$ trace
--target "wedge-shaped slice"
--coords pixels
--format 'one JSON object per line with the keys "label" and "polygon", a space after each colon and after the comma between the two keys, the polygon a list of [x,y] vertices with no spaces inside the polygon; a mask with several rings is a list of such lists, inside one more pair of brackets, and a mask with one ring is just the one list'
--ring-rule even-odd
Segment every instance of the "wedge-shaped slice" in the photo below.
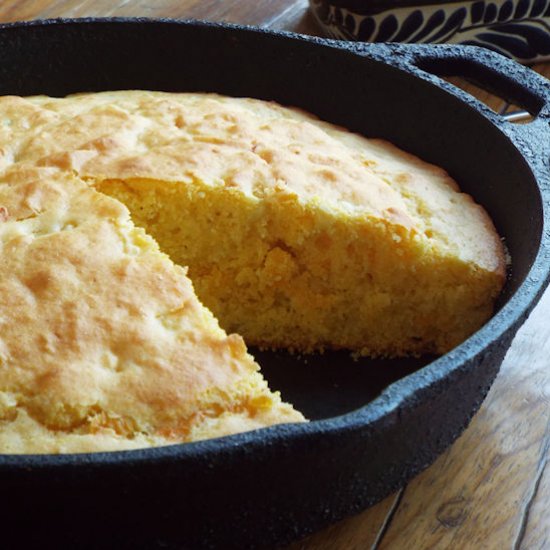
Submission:
{"label": "wedge-shaped slice", "polygon": [[78,173],[98,189],[121,200],[130,208],[135,223],[147,229],[176,263],[187,266],[199,297],[219,319],[224,328],[241,333],[248,343],[309,351],[326,347],[345,348],[378,356],[447,351],[481,326],[491,315],[494,302],[504,283],[504,254],[502,244],[487,214],[443,171],[402,152],[385,142],[362,138],[306,114],[261,101],[200,94],[167,94],[135,91],[84,95],[55,100],[48,98],[7,98],[0,111],[20,110],[19,125],[6,125],[5,160],[55,166]]}
{"label": "wedge-shaped slice", "polygon": [[38,453],[81,452],[156,446],[219,436],[284,422],[302,421],[304,417],[269,390],[239,335],[227,335],[197,298],[183,268],[174,265],[142,228],[134,227],[124,204],[97,192],[75,177],[50,168],[13,170],[0,179],[0,387],[0,453]]}

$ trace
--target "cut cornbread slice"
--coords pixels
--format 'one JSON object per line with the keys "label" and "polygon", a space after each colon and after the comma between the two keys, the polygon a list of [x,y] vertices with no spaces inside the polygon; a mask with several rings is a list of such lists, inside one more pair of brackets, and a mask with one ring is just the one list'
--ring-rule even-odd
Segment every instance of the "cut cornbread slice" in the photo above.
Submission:
{"label": "cut cornbread slice", "polygon": [[310,351],[325,348],[346,348],[372,355],[400,355],[447,351],[479,328],[491,315],[494,301],[504,283],[504,257],[502,244],[487,214],[467,195],[460,193],[454,181],[443,171],[402,152],[385,142],[362,138],[299,111],[256,100],[228,98],[205,94],[172,94],[132,91],[73,96],[65,99],[38,98],[6,98],[0,105],[0,116],[11,121],[10,109],[21,113],[16,124],[7,124],[0,141],[6,166],[13,162],[55,166],[78,174],[102,192],[118,198],[130,208],[135,223],[147,229],[176,263],[187,266],[199,297],[210,308],[227,330],[239,332],[252,344]]}
{"label": "cut cornbread slice", "polygon": [[94,190],[76,177],[53,168],[13,168],[0,178],[0,446],[0,453],[46,453],[102,451],[164,445],[231,434],[283,422],[303,421],[303,416],[269,390],[239,335],[226,335],[210,312],[200,304],[183,269],[160,252],[154,240],[131,222],[125,205]]}

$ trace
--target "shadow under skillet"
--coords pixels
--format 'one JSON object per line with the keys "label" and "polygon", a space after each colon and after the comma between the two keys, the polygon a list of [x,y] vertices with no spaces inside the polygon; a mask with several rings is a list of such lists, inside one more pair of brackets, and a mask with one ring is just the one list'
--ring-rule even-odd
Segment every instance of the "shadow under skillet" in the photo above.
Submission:
{"label": "shadow under skillet", "polygon": [[434,360],[436,356],[425,356],[417,358],[382,359],[361,358],[354,360],[348,351],[328,351],[323,354],[302,355],[292,354],[286,351],[263,351],[251,346],[250,351],[260,365],[263,374],[272,389],[280,391],[283,399],[291,403],[310,420],[324,419],[348,413],[364,406],[377,397],[389,385],[423,367]]}

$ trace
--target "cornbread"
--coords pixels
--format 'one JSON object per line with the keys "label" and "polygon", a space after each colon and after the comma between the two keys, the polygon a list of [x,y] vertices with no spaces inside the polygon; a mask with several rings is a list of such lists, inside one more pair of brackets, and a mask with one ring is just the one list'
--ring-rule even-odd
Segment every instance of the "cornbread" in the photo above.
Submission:
{"label": "cornbread", "polygon": [[242,335],[248,344],[304,351],[345,348],[362,355],[389,356],[445,352],[469,336],[488,319],[505,278],[504,248],[487,214],[444,171],[403,152],[385,141],[365,139],[303,112],[263,101],[204,94],[123,91],[55,98],[0,97],[0,207],[7,221],[0,225],[0,243],[9,253],[3,269],[0,298],[19,305],[0,309],[4,327],[0,341],[0,452],[57,452],[140,447],[209,437],[303,418],[268,389],[239,336],[228,336],[221,328]]}
{"label": "cornbread", "polygon": [[224,435],[279,423],[304,420],[301,414],[282,402],[278,394],[270,392],[240,336],[226,334],[209,311],[200,304],[184,271],[161,252],[153,239],[131,223],[127,208],[118,201],[99,193],[75,177],[52,168],[28,168],[5,174],[0,180],[0,251],[0,453],[45,453],[102,451],[164,445]]}

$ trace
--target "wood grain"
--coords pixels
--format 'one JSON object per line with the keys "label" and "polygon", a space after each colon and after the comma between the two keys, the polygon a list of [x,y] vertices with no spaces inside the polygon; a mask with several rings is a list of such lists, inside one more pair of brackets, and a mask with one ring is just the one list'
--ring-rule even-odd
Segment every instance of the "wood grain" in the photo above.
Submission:
{"label": "wood grain", "polygon": [[3,22],[42,18],[69,17],[148,17],[191,18],[221,21],[227,21],[246,24],[289,28],[299,24],[301,18],[307,10],[307,0],[271,0],[253,1],[231,0],[189,0],[185,1],[163,0],[149,1],[71,0],[23,0],[8,0],[0,3],[0,18]]}
{"label": "wood grain", "polygon": [[[426,549],[430,548],[473,549],[550,550],[550,472],[547,465],[550,458],[550,343],[550,292],[547,292],[516,338],[505,360],[500,374],[480,411],[462,437],[428,469],[414,480],[403,490],[364,512],[290,546],[288,550]],[[258,25],[313,34],[321,33],[307,9],[307,0],[224,0],[158,0],[154,2],[142,0],[6,0],[0,3],[0,22],[42,18],[65,17],[122,16],[193,18]],[[507,107],[503,101],[459,78],[453,78],[452,82],[480,99],[499,113]],[[550,77],[550,63],[535,66],[541,74]]]}
{"label": "wood grain", "polygon": [[547,434],[543,442],[543,449],[541,453],[541,458],[537,472],[536,482],[533,488],[532,498],[529,504],[525,509],[524,521],[522,525],[523,530],[518,537],[518,543],[515,547],[522,550],[544,550],[550,548],[550,532],[548,512],[550,501],[550,468],[548,468],[548,462],[550,459],[549,437]]}
{"label": "wood grain", "polygon": [[[545,470],[550,434],[550,372],[547,359],[550,355],[550,324],[545,322],[550,308],[550,293],[546,293],[539,306],[518,334],[504,362],[500,373],[484,405],[468,429],[449,451],[444,454],[433,466],[410,483],[381,545],[381,549],[400,548],[407,543],[413,548],[483,548],[490,544],[491,548],[515,548],[541,524],[536,521],[536,514],[541,508],[538,498],[542,487],[539,481]],[[540,347],[533,353],[533,342],[538,342]]]}
{"label": "wood grain", "polygon": [[321,532],[311,536],[304,540],[287,547],[286,550],[325,550],[329,548],[337,550],[360,550],[376,547],[384,535],[384,530],[391,520],[393,514],[400,504],[401,491],[392,495],[363,513],[338,523]]}

